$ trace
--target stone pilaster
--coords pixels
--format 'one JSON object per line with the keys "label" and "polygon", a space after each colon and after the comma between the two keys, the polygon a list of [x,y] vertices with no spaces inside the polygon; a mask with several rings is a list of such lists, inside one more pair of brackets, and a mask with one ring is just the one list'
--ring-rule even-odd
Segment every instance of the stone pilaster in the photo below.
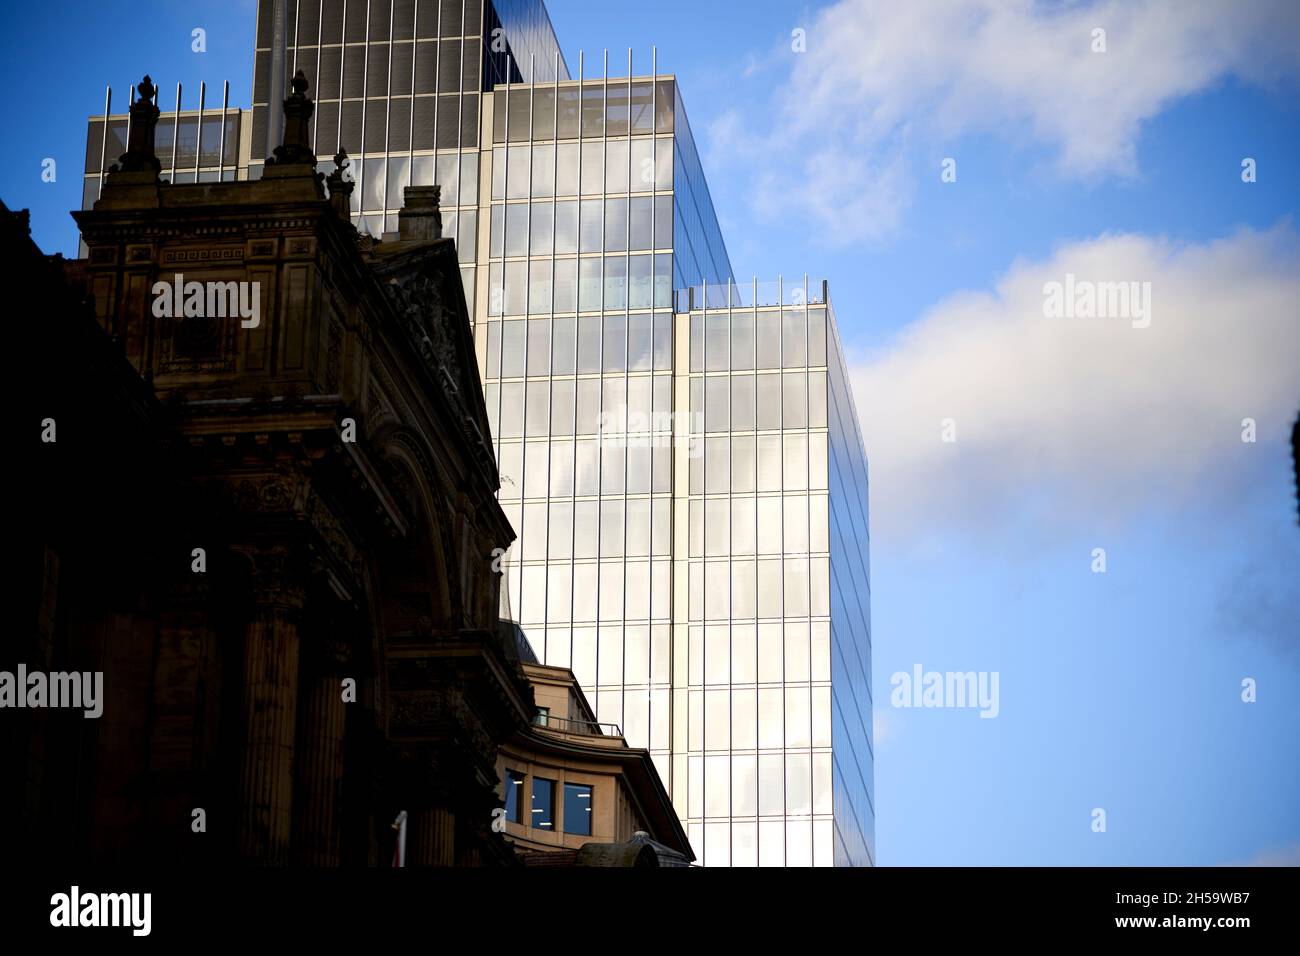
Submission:
{"label": "stone pilaster", "polygon": [[407,851],[409,866],[450,867],[455,864],[455,815],[445,808],[432,807],[418,810],[410,813],[414,824],[409,827]]}
{"label": "stone pilaster", "polygon": [[348,676],[349,646],[342,634],[327,634],[318,639],[312,638],[304,648],[303,701],[297,743],[293,830],[294,860],[297,864],[320,867],[334,867],[340,864],[340,814],[344,764],[344,734],[347,703],[342,698],[342,680]]}
{"label": "stone pilaster", "polygon": [[245,733],[237,796],[238,804],[237,848],[240,856],[250,862],[277,865],[289,864],[293,799],[292,794],[299,651],[299,624],[305,597],[305,572],[287,547],[260,549],[240,549],[252,559],[253,608],[245,631],[241,702]]}

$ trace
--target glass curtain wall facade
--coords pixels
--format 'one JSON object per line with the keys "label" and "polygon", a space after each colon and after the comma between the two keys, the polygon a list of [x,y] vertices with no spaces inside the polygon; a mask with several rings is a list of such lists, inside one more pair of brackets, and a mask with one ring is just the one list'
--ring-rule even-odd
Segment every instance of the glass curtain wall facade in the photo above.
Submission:
{"label": "glass curtain wall facade", "polygon": [[494,91],[484,122],[493,147],[482,160],[491,169],[479,219],[488,223],[487,275],[481,277],[476,341],[502,479],[501,501],[519,536],[505,562],[502,615],[520,623],[545,663],[571,667],[604,722],[618,724],[632,745],[650,748],[665,780],[671,776],[674,424],[673,289],[675,278],[729,282],[732,273],[673,76],[628,76],[503,86]]}
{"label": "glass curtain wall facade", "polygon": [[[395,228],[405,186],[440,184],[444,235],[457,239],[468,306],[474,312],[475,266],[478,231],[480,116],[483,94],[504,80],[567,78],[567,70],[542,0],[284,0],[286,12],[285,91],[294,72],[303,69],[316,105],[313,120],[316,153],[326,174],[334,167],[331,158],[341,146],[349,153],[353,180],[352,211],[357,228],[378,238]],[[274,144],[267,141],[273,66],[274,1],[259,0],[253,91],[251,176],[256,177]],[[537,73],[511,72],[508,63],[537,64]]]}
{"label": "glass curtain wall facade", "polygon": [[689,340],[689,361],[675,371],[689,396],[691,444],[703,452],[688,456],[687,480],[675,490],[675,514],[687,514],[687,601],[674,620],[674,799],[703,865],[871,865],[874,861],[869,667],[870,651],[866,516],[866,464],[825,285],[802,282],[691,288],[679,295],[678,333]]}

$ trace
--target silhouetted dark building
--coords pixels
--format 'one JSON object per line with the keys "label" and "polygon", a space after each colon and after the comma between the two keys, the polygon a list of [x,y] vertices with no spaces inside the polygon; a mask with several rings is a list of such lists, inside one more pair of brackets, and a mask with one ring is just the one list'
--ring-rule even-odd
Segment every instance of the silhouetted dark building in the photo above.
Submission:
{"label": "silhouetted dark building", "polygon": [[[36,628],[23,627],[6,643],[0,741],[11,749],[2,790],[12,858],[51,857],[107,863],[154,861],[386,865],[393,855],[393,818],[408,811],[407,860],[413,865],[516,863],[502,835],[493,831],[499,744],[527,727],[535,708],[516,642],[498,628],[499,578],[493,563],[514,535],[495,497],[498,480],[453,240],[442,238],[437,186],[408,189],[396,238],[380,243],[359,234],[349,220],[347,158],[340,153],[326,190],[306,131],[314,108],[299,74],[285,103],[284,141],[258,181],[165,184],[152,146],[157,112],[148,78],[140,85],[127,148],[92,209],[75,213],[89,257],[75,263],[43,256],[29,238],[25,213],[3,212],[4,256],[32,297],[14,341],[29,376],[21,427],[42,428],[22,498],[23,602],[37,605]],[[41,695],[14,700],[17,674],[103,674],[97,716]]]}

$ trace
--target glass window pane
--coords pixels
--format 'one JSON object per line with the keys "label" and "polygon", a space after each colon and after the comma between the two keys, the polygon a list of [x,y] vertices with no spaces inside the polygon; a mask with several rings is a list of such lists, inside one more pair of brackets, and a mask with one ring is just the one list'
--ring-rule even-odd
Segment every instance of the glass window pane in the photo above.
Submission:
{"label": "glass window pane", "polygon": [[542,829],[554,830],[554,815],[555,781],[544,778],[534,777],[533,782],[531,806],[531,826]]}
{"label": "glass window pane", "polygon": [[806,394],[806,381],[804,372],[782,374],[783,413],[782,420],[783,428],[804,428],[807,423]]}
{"label": "glass window pane", "polygon": [[608,199],[605,203],[604,247],[607,252],[626,251],[628,239],[628,200],[624,198]]}
{"label": "glass window pane", "polygon": [[763,430],[780,428],[782,411],[781,402],[781,376],[768,374],[757,375],[757,429]]}
{"label": "glass window pane", "polygon": [[555,319],[553,324],[552,361],[552,373],[558,375],[564,375],[573,374],[575,367],[576,346],[575,337],[575,320],[571,317]]}
{"label": "glass window pane", "polygon": [[627,309],[627,259],[618,256],[604,259],[604,309]]}
{"label": "glass window pane", "polygon": [[673,209],[672,196],[657,196],[654,200],[655,205],[654,248],[661,250],[673,248]]}
{"label": "glass window pane", "polygon": [[629,276],[628,281],[628,307],[634,309],[653,308],[653,290],[652,257],[647,255],[631,256],[628,261]]}
{"label": "glass window pane", "polygon": [[573,259],[559,259],[554,262],[555,276],[553,282],[554,312],[572,312],[576,310],[577,278],[576,274],[577,260]]}
{"label": "glass window pane", "polygon": [[604,85],[586,85],[581,88],[582,99],[581,104],[581,136],[586,137],[599,136],[603,134],[604,124]]}
{"label": "glass window pane", "polygon": [[555,196],[577,196],[579,191],[578,187],[579,167],[579,146],[576,142],[557,145],[557,165],[555,177]]}
{"label": "glass window pane", "polygon": [[547,375],[549,367],[550,341],[550,331],[549,322],[544,319],[537,319],[527,322],[527,374],[530,376]]}
{"label": "glass window pane", "polygon": [[584,141],[581,145],[581,195],[594,195],[604,192],[603,174],[604,168],[604,156],[600,142]]}
{"label": "glass window pane", "polygon": [[604,354],[603,369],[607,372],[615,372],[624,370],[626,344],[626,318],[622,316],[605,316],[604,321],[603,354]]}
{"label": "glass window pane", "polygon": [[550,197],[554,191],[554,166],[555,158],[554,147],[549,145],[538,145],[533,147],[532,158],[532,197]]}
{"label": "glass window pane", "polygon": [[783,363],[786,368],[804,367],[807,363],[806,330],[805,316],[802,311],[784,313],[783,324]]}
{"label": "glass window pane", "polygon": [[628,191],[629,175],[629,145],[627,141],[610,141],[606,143],[605,158],[605,193],[619,193]]}
{"label": "glass window pane", "polygon": [[593,799],[593,787],[589,784],[580,784],[566,783],[564,787],[564,832],[579,835],[592,835]]}
{"label": "glass window pane", "polygon": [[755,378],[751,375],[736,375],[731,378],[731,430],[736,431],[745,431],[755,429]]}
{"label": "glass window pane", "polygon": [[555,126],[555,90],[538,88],[534,90],[533,101],[533,118],[532,135],[534,139],[553,139]]}
{"label": "glass window pane", "polygon": [[504,798],[507,821],[519,824],[523,823],[522,814],[525,776],[522,772],[514,770],[506,770],[504,782]]}
{"label": "glass window pane", "polygon": [[651,369],[652,353],[652,316],[647,313],[640,313],[629,316],[628,335],[628,371],[642,371]]}
{"label": "glass window pane", "polygon": [[579,311],[598,311],[601,307],[602,280],[601,273],[602,260],[598,258],[584,258],[579,261],[579,283],[578,306]]}
{"label": "glass window pane", "polygon": [[506,206],[504,245],[504,253],[507,257],[526,255],[529,234],[528,217],[530,206],[524,202]]}
{"label": "glass window pane", "polygon": [[571,200],[557,203],[555,209],[555,252],[559,254],[576,252],[578,245],[578,203]]}
{"label": "glass window pane", "polygon": [[579,252],[602,252],[603,201],[599,200],[582,200],[580,208],[580,225],[579,229],[580,241]]}
{"label": "glass window pane", "polygon": [[478,153],[466,153],[461,155],[461,159],[458,198],[460,205],[475,205],[478,200]]}
{"label": "glass window pane", "polygon": [[552,250],[552,234],[554,222],[554,206],[548,203],[537,203],[532,205],[530,228],[529,255],[549,255]]}
{"label": "glass window pane", "polygon": [[579,133],[579,102],[580,90],[578,86],[563,87],[558,90],[558,101],[556,111],[556,132],[557,138],[576,138]]}

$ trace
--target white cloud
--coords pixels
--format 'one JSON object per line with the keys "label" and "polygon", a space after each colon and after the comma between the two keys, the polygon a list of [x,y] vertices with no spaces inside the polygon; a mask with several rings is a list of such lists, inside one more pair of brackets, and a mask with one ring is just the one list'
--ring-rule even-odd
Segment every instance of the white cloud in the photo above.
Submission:
{"label": "white cloud", "polygon": [[[908,202],[918,165],[938,175],[938,150],[963,134],[990,132],[1012,140],[1046,144],[1068,177],[1135,173],[1135,149],[1142,124],[1177,99],[1206,89],[1230,75],[1265,85],[1294,77],[1300,65],[1300,6],[1290,0],[1169,2],[1032,3],[1027,0],[947,0],[943,3],[841,0],[820,12],[807,29],[807,53],[783,53],[791,67],[776,106],[757,104],[753,116],[728,118],[713,130],[718,149],[733,150],[738,138],[724,133],[750,130],[747,154],[763,158],[764,170],[754,174],[752,191],[760,207],[780,196],[780,210],[806,208],[830,240],[845,243],[884,236],[895,228]],[[1106,53],[1092,52],[1093,28],[1106,30]]]}
{"label": "white cloud", "polygon": [[[852,381],[870,464],[872,527],[876,539],[915,542],[963,529],[982,532],[1018,521],[1048,531],[1126,521],[1139,512],[1227,502],[1264,471],[1289,487],[1285,456],[1273,455],[1300,407],[1300,237],[1289,223],[1265,232],[1246,231],[1205,244],[1180,244],[1141,235],[1108,235],[1062,247],[1046,262],[1016,262],[991,291],[960,294],[939,303],[875,353],[850,355]],[[1151,282],[1151,324],[1143,329],[1124,318],[1044,318],[1043,287],[1068,275],[1094,280]],[[1258,423],[1258,444],[1241,443],[1241,420],[1250,417]],[[941,442],[941,421],[954,419],[957,441]]]}

